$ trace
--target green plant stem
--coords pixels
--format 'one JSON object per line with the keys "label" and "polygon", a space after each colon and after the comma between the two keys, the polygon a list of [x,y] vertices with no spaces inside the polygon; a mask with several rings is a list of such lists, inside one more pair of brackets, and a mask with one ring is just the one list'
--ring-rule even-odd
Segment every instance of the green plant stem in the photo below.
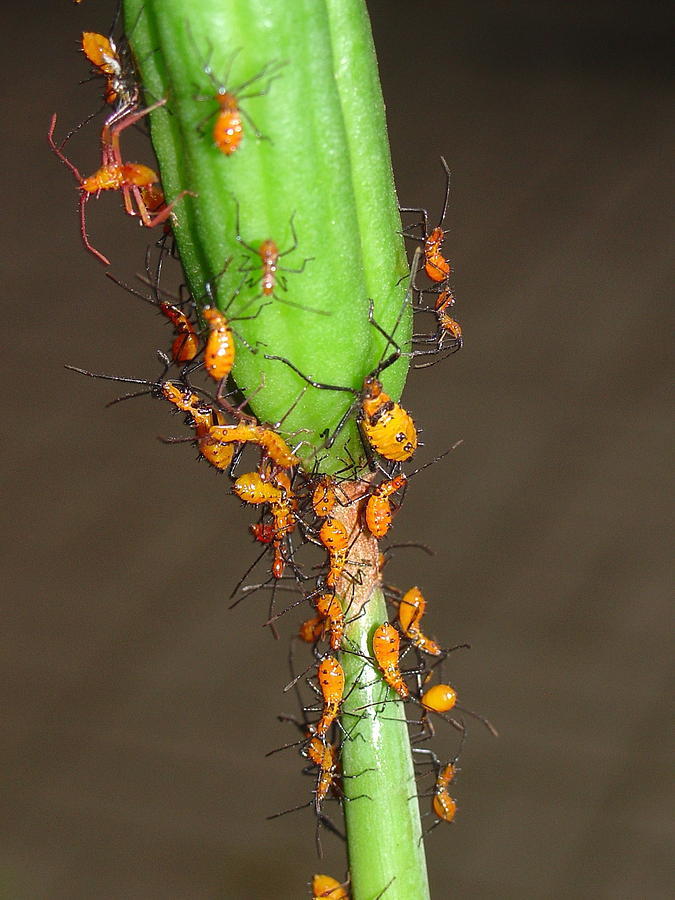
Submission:
{"label": "green plant stem", "polygon": [[[411,333],[411,310],[405,299],[407,266],[391,169],[383,105],[367,15],[362,0],[195,0],[125,0],[125,19],[148,101],[166,97],[167,104],[150,115],[152,135],[167,200],[188,189],[198,194],[178,202],[174,231],[192,296],[204,303],[206,281],[215,283],[218,302],[250,349],[239,343],[233,378],[251,396],[251,406],[262,421],[281,420],[306,384],[282,362],[265,360],[265,354],[281,355],[317,381],[358,389],[389,347],[367,318],[370,298],[374,301],[376,320],[407,350]],[[266,91],[240,102],[263,138],[257,138],[251,122],[244,116],[244,136],[239,150],[227,157],[214,145],[211,132],[218,109],[215,86],[204,70],[208,64],[216,81],[228,77],[231,89],[261,73],[269,63],[281,66],[272,81],[264,77],[242,92]],[[308,389],[283,424],[286,433],[301,429],[307,443],[299,451],[309,457],[325,443],[320,435],[333,429],[354,398],[347,392]],[[277,286],[275,299],[263,309],[260,299],[260,259],[236,240],[237,204],[240,212],[240,237],[254,248],[271,237],[282,251],[292,247],[291,216],[297,233],[298,247],[279,262],[289,269],[305,268],[302,273],[286,272],[287,291]],[[362,456],[353,418],[331,450],[321,450],[323,471],[344,468],[346,438],[352,455]],[[382,374],[385,390],[397,400],[403,385],[408,361],[402,358]],[[229,306],[242,277],[241,269],[249,269],[252,281]],[[214,280],[230,256],[233,261],[221,278]],[[237,319],[259,311],[254,319]]]}
{"label": "green plant stem", "polygon": [[[411,339],[412,311],[405,298],[407,267],[387,141],[384,111],[368,18],[363,0],[192,0],[123,0],[128,35],[140,70],[148,103],[166,97],[167,104],[151,114],[151,131],[167,201],[186,189],[197,193],[177,204],[174,232],[192,296],[203,305],[207,282],[215,286],[218,302],[236,329],[237,357],[233,375],[260,421],[275,422],[284,417],[306,384],[283,363],[264,359],[265,353],[285,357],[316,380],[360,391],[364,378],[392,348],[368,320],[369,300],[374,300],[376,321],[406,350]],[[353,900],[373,900],[391,880],[384,900],[426,900],[428,893],[415,786],[406,726],[398,703],[383,715],[354,713],[354,707],[379,699],[384,686],[379,682],[372,688],[355,687],[345,704],[344,726],[355,730],[343,753],[345,780],[347,798],[366,792],[370,797],[345,801]],[[324,440],[355,399],[350,393],[308,388],[283,424],[284,433],[302,432],[306,462],[328,473],[344,468],[347,451],[358,461],[363,452],[353,416],[330,450]],[[231,68],[229,89],[253,77],[272,62],[285,64],[272,82],[256,82],[266,93],[241,102],[264,138],[260,140],[247,119],[241,148],[227,157],[214,144],[209,132],[218,108],[215,100],[197,101],[196,96],[216,93],[204,69],[208,64],[219,79]],[[358,590],[365,614],[350,624],[348,639],[369,656],[372,628],[387,617],[378,587],[377,543],[362,535],[352,549],[353,558],[371,557]],[[272,237],[283,251],[292,245],[291,217],[297,230],[298,248],[283,258],[284,266],[305,271],[287,274],[287,291],[279,287],[275,301],[262,308],[256,257],[236,240],[237,206],[240,214],[240,237],[255,248]],[[381,374],[385,389],[395,400],[400,397],[409,361],[404,357]],[[362,673],[363,659],[344,653],[344,662],[350,686]],[[243,270],[250,270],[251,281],[230,305],[230,299],[242,280]],[[358,516],[358,504],[346,507],[345,515]],[[239,318],[260,309],[254,319]],[[230,267],[217,279],[229,257]]]}
{"label": "green plant stem", "polygon": [[389,884],[383,900],[427,900],[429,895],[416,786],[404,706],[387,686],[372,662],[372,637],[374,630],[389,618],[380,582],[378,542],[360,524],[363,520],[363,500],[355,502],[364,492],[363,482],[343,483],[340,494],[346,504],[336,508],[335,515],[345,525],[353,540],[352,557],[359,560],[360,578],[356,583],[345,577],[338,582],[338,592],[343,596],[347,623],[345,646],[351,649],[341,655],[346,681],[341,725],[348,736],[342,743],[341,759],[344,774],[345,812],[353,900],[372,900]]}
{"label": "green plant stem", "polygon": [[[347,799],[345,806],[350,871],[354,898],[373,898],[394,878],[385,896],[389,900],[421,900],[429,896],[423,844],[420,840],[421,832],[417,793],[404,706],[382,680],[375,669],[357,656],[345,652],[343,658],[347,687],[342,721],[351,738],[343,742],[342,761],[345,774],[359,776],[344,779],[344,788]],[[376,586],[367,604],[363,618],[348,628],[347,637],[362,654],[372,656],[371,638],[376,627],[388,619],[382,590]],[[384,700],[390,701],[385,704],[362,710],[358,709]]]}

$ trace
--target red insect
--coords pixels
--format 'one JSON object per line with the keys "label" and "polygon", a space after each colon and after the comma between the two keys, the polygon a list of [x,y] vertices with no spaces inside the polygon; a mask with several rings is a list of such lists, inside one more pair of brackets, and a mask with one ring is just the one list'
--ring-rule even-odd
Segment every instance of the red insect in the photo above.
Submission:
{"label": "red insect", "polygon": [[183,191],[171,202],[154,215],[150,214],[143,199],[142,188],[150,187],[159,181],[157,174],[150,168],[142,164],[123,162],[119,153],[119,134],[155,109],[165,104],[167,99],[162,99],[151,106],[125,116],[108,128],[104,128],[103,153],[103,165],[90,176],[83,178],[79,171],[56,144],[53,138],[57,117],[53,114],[48,134],[48,141],[52,150],[65,165],[71,170],[79,185],[80,195],[80,218],[82,238],[86,248],[106,265],[110,264],[108,259],[90,244],[86,230],[85,207],[90,196],[109,190],[121,191],[126,213],[132,216],[139,215],[144,227],[153,227],[167,220],[177,202],[190,191]]}

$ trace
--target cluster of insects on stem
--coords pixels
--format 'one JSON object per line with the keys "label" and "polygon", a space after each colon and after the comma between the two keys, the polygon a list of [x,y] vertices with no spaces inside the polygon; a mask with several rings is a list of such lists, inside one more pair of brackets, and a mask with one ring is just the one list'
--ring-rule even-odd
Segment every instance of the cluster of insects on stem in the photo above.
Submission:
{"label": "cluster of insects on stem", "polygon": [[[291,679],[283,690],[296,696],[297,710],[279,717],[294,727],[301,737],[269,752],[295,748],[314,784],[310,799],[271,818],[309,807],[316,819],[316,845],[321,855],[320,828],[344,838],[343,826],[327,813],[327,803],[369,802],[368,793],[345,793],[346,779],[358,779],[363,773],[345,771],[342,756],[362,720],[386,716],[393,703],[406,704],[416,770],[420,776],[434,775],[429,812],[435,820],[419,839],[441,823],[454,821],[457,805],[449,793],[471,718],[496,733],[488,720],[458,702],[458,692],[443,673],[449,655],[467,644],[444,648],[426,629],[426,599],[417,585],[406,590],[384,583],[383,567],[398,546],[388,537],[411,480],[449,453],[456,445],[410,471],[405,471],[421,444],[413,415],[383,387],[383,373],[406,356],[415,368],[429,368],[463,347],[462,329],[450,313],[456,300],[449,284],[453,270],[443,245],[450,193],[450,170],[441,157],[445,185],[438,223],[431,227],[429,211],[420,207],[400,208],[411,221],[400,233],[415,247],[408,289],[392,329],[386,330],[376,318],[374,300],[368,300],[368,328],[383,348],[379,361],[364,376],[358,387],[319,380],[268,342],[246,340],[241,323],[263,316],[273,303],[298,307],[309,315],[332,315],[330,310],[310,309],[293,300],[293,279],[306,277],[311,255],[291,265],[285,260],[301,249],[293,210],[289,210],[287,246],[268,234],[242,234],[240,200],[233,195],[234,240],[243,257],[226,256],[216,272],[207,273],[202,294],[166,287],[166,269],[179,259],[172,231],[180,204],[198,196],[186,185],[167,203],[156,170],[143,163],[129,162],[121,147],[129,128],[143,126],[149,113],[170,108],[170,97],[161,97],[144,107],[135,62],[125,35],[116,37],[116,20],[108,34],[82,32],[81,47],[94,77],[102,81],[104,119],[98,139],[100,166],[85,177],[65,153],[65,144],[96,116],[95,112],[57,143],[57,115],[52,116],[47,135],[51,150],[73,175],[79,196],[80,230],[85,249],[108,267],[111,261],[90,242],[86,219],[87,201],[107,191],[120,191],[126,215],[137,217],[144,227],[164,226],[160,237],[146,246],[143,271],[132,285],[108,271],[107,276],[134,297],[155,308],[172,331],[167,348],[157,351],[158,369],[149,377],[99,373],[71,365],[67,368],[86,376],[134,386],[107,405],[146,395],[162,401],[182,419],[187,433],[164,441],[191,444],[255,518],[248,528],[259,553],[231,593],[231,608],[259,593],[270,594],[264,624],[278,638],[277,622],[293,610],[306,609],[291,638],[289,656]],[[193,94],[195,104],[211,104],[195,127],[201,139],[213,147],[221,163],[246,152],[247,142],[266,140],[246,107],[250,101],[268,94],[288,63],[273,59],[249,77],[238,80],[231,75],[241,59],[241,47],[233,50],[220,74],[212,67],[213,46],[200,47],[188,25],[187,32],[209,92]],[[260,385],[243,391],[232,379],[239,352],[260,356],[297,382],[298,397],[277,422],[260,421],[250,410]],[[307,391],[348,395],[349,403],[318,445],[309,446],[303,429],[289,435],[283,424]],[[365,615],[373,586],[381,584],[393,615],[375,627],[365,653],[349,636],[350,627]],[[340,469],[329,474],[321,469],[326,452],[339,447],[346,424],[355,421],[366,463],[354,459],[346,442]],[[413,333],[412,345],[405,350],[396,339],[400,319],[409,306],[421,316],[433,315],[436,328]],[[313,898],[349,898],[350,882],[317,873],[310,884]],[[458,737],[458,746],[441,757],[425,744],[446,724]],[[351,695],[374,677],[383,690],[375,703],[345,708]],[[359,675],[349,685],[343,663],[348,656],[362,663]],[[311,662],[297,674],[297,649],[308,647]],[[396,879],[393,875],[376,896],[383,898]],[[278,609],[280,596],[291,602]],[[227,277],[229,293],[221,287]]]}

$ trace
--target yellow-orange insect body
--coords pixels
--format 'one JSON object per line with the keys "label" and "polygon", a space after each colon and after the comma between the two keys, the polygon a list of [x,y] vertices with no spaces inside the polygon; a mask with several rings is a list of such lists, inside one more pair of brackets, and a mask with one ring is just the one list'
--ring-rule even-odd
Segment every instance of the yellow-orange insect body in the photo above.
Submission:
{"label": "yellow-orange insect body", "polygon": [[426,709],[438,713],[445,713],[454,708],[457,700],[457,693],[449,684],[436,684],[424,692],[420,700],[421,705]]}
{"label": "yellow-orange insect body", "polygon": [[83,52],[94,67],[104,75],[109,76],[120,74],[121,67],[116,49],[109,38],[101,34],[93,32],[83,32],[81,42]]}
{"label": "yellow-orange insect body", "polygon": [[220,110],[213,127],[213,142],[225,155],[232,155],[239,147],[243,137],[243,127],[241,115],[236,97],[232,93],[226,91],[217,93],[216,97]]}
{"label": "yellow-orange insect body", "polygon": [[372,638],[373,653],[376,661],[387,684],[404,700],[410,696],[410,691],[402,675],[399,664],[400,638],[398,631],[390,623],[386,622],[376,628]]}
{"label": "yellow-orange insect body", "polygon": [[319,533],[319,538],[324,547],[329,550],[338,550],[345,549],[348,545],[348,533],[346,527],[338,520],[328,515],[323,523]]}
{"label": "yellow-orange insect body", "polygon": [[457,808],[456,801],[448,794],[448,786],[455,776],[457,770],[453,763],[449,763],[440,770],[435,787],[432,803],[433,811],[440,821],[453,822]]}
{"label": "yellow-orange insect body", "polygon": [[447,212],[450,187],[450,173],[448,165],[445,159],[441,156],[441,161],[446,177],[446,185],[445,196],[438,225],[430,231],[428,221],[429,216],[427,210],[422,208],[401,208],[401,212],[413,212],[420,213],[422,217],[419,226],[422,230],[422,236],[420,237],[404,232],[405,237],[421,242],[425,261],[425,272],[429,279],[437,284],[441,284],[447,280],[452,272],[450,264],[443,254],[441,249],[445,234],[442,226]]}
{"label": "yellow-orange insect body", "polygon": [[349,900],[349,895],[344,884],[330,876],[322,874],[314,874],[312,881],[312,900]]}
{"label": "yellow-orange insect body", "polygon": [[282,497],[281,499],[270,504],[270,510],[274,519],[275,536],[273,541],[274,551],[274,558],[272,568],[272,575],[279,580],[283,575],[285,563],[281,549],[281,545],[284,537],[294,530],[296,526],[296,518],[294,512],[294,499],[290,497]]}
{"label": "yellow-orange insect body", "polygon": [[325,616],[318,615],[308,619],[301,623],[298,633],[298,637],[306,643],[311,644],[316,643],[323,638],[325,627]]}
{"label": "yellow-orange insect body", "polygon": [[430,235],[426,238],[424,243],[425,271],[428,277],[436,283],[440,283],[448,279],[451,273],[451,268],[449,263],[442,254],[441,249],[442,243],[444,239],[444,231],[440,226],[433,229]]}
{"label": "yellow-orange insect body", "polygon": [[83,32],[81,40],[82,50],[93,67],[94,73],[102,76],[106,83],[103,96],[105,103],[116,107],[113,117],[135,109],[138,102],[139,94],[133,63],[127,43],[124,39],[118,48],[113,38],[94,32]]}
{"label": "yellow-orange insect body", "polygon": [[402,473],[393,479],[383,482],[374,488],[367,501],[365,513],[366,524],[371,532],[376,538],[381,539],[388,533],[392,520],[392,511],[389,497],[404,486],[406,482],[406,476]]}
{"label": "yellow-orange insect body", "polygon": [[210,464],[219,470],[224,471],[228,469],[232,462],[235,450],[234,446],[221,444],[212,440],[209,434],[209,426],[197,425],[195,429],[197,440],[197,445],[200,453]]}
{"label": "yellow-orange insect body", "polygon": [[454,340],[456,344],[456,349],[460,349],[463,343],[462,332],[461,326],[455,319],[451,317],[448,311],[455,303],[454,295],[449,291],[442,291],[436,300],[434,308],[440,333],[438,339],[438,348],[442,348],[444,339],[447,335]]}
{"label": "yellow-orange insect body", "polygon": [[[264,503],[273,503],[282,499],[282,490],[274,485],[263,480],[258,472],[247,473],[237,478],[232,488],[234,493],[244,502],[256,505]],[[211,436],[214,430],[211,429]]]}
{"label": "yellow-orange insect body", "polygon": [[328,477],[321,479],[314,490],[312,498],[312,504],[314,512],[317,517],[324,518],[330,515],[334,508],[336,500],[335,491],[332,480]]}
{"label": "yellow-orange insect body", "polygon": [[213,411],[198,395],[183,387],[179,387],[171,382],[164,382],[161,386],[162,396],[179,410],[190,415],[196,426],[209,427],[213,424]]}
{"label": "yellow-orange insect body", "polygon": [[386,459],[397,461],[405,461],[411,458],[417,447],[418,440],[415,426],[410,414],[384,392],[380,381],[373,376],[365,379],[363,396],[361,404],[361,425],[368,441],[374,450]]}
{"label": "yellow-orange insect body", "polygon": [[329,644],[332,650],[339,650],[341,647],[346,625],[345,618],[339,599],[335,594],[329,593],[322,593],[314,599],[314,604],[317,611],[324,621],[329,638]]}
{"label": "yellow-orange insect body", "polygon": [[171,355],[175,363],[189,362],[194,359],[199,349],[199,338],[194,325],[183,311],[167,301],[159,301],[160,312],[169,319],[174,327],[174,331],[177,336],[172,340]]}
{"label": "yellow-orange insect body", "polygon": [[299,458],[293,454],[284,439],[274,431],[261,426],[242,422],[236,425],[216,426],[211,430],[211,435],[214,439],[227,443],[231,442],[244,443],[254,443],[262,447],[274,464],[282,468],[291,468],[299,463]]}
{"label": "yellow-orange insect body", "polygon": [[214,307],[208,306],[203,308],[202,315],[209,328],[209,333],[204,353],[204,366],[209,375],[218,382],[228,377],[234,364],[235,358],[235,346],[233,333],[224,314]]}
{"label": "yellow-orange insect body", "polygon": [[[216,92],[209,95],[195,98],[199,100],[214,100],[218,105],[218,110],[212,133],[214,145],[227,157],[237,151],[244,136],[242,117],[246,117],[257,137],[262,138],[250,117],[241,107],[241,101],[266,94],[270,85],[276,77],[283,63],[273,62],[266,64],[260,72],[238,85],[233,85],[230,81],[230,70],[239,50],[236,50],[231,56],[221,83],[216,76],[209,62],[202,67]],[[245,93],[244,90],[265,77],[269,77],[267,84],[258,91]],[[213,113],[209,113],[198,128],[202,131],[202,125],[212,117]],[[193,40],[196,53],[199,49]]]}
{"label": "yellow-orange insect body", "polygon": [[433,656],[440,656],[443,652],[440,646],[432,639],[425,636],[422,632],[419,624],[424,613],[426,605],[426,601],[421,591],[416,587],[411,587],[400,600],[398,616],[403,633],[419,650]]}
{"label": "yellow-orange insect body", "polygon": [[349,536],[347,530],[343,524],[329,515],[324,521],[319,533],[319,540],[329,553],[329,570],[326,577],[327,586],[334,587],[343,572],[348,559],[349,549]]}
{"label": "yellow-orange insect body", "polygon": [[157,174],[150,168],[142,164],[128,163],[121,164],[110,163],[101,167],[81,182],[81,189],[89,194],[97,194],[105,190],[119,190],[132,187],[143,187],[155,184],[159,180]]}
{"label": "yellow-orange insect body", "polygon": [[317,737],[325,737],[331,726],[337,717],[344,692],[345,678],[343,668],[335,657],[329,656],[322,659],[317,668],[317,677],[323,700],[323,709],[321,717],[314,727],[314,732]]}

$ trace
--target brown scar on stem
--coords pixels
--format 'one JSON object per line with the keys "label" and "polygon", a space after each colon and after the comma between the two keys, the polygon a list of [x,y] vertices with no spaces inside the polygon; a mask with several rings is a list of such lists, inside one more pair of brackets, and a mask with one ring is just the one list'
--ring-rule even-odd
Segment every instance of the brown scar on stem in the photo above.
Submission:
{"label": "brown scar on stem", "polygon": [[349,537],[349,554],[345,569],[348,574],[340,576],[336,585],[336,593],[342,597],[349,597],[349,610],[350,618],[359,614],[370,598],[374,589],[381,584],[381,573],[379,569],[379,548],[377,539],[370,533],[364,523],[363,510],[369,494],[367,484],[374,476],[368,476],[357,481],[340,482],[339,496],[331,516],[345,526]]}

